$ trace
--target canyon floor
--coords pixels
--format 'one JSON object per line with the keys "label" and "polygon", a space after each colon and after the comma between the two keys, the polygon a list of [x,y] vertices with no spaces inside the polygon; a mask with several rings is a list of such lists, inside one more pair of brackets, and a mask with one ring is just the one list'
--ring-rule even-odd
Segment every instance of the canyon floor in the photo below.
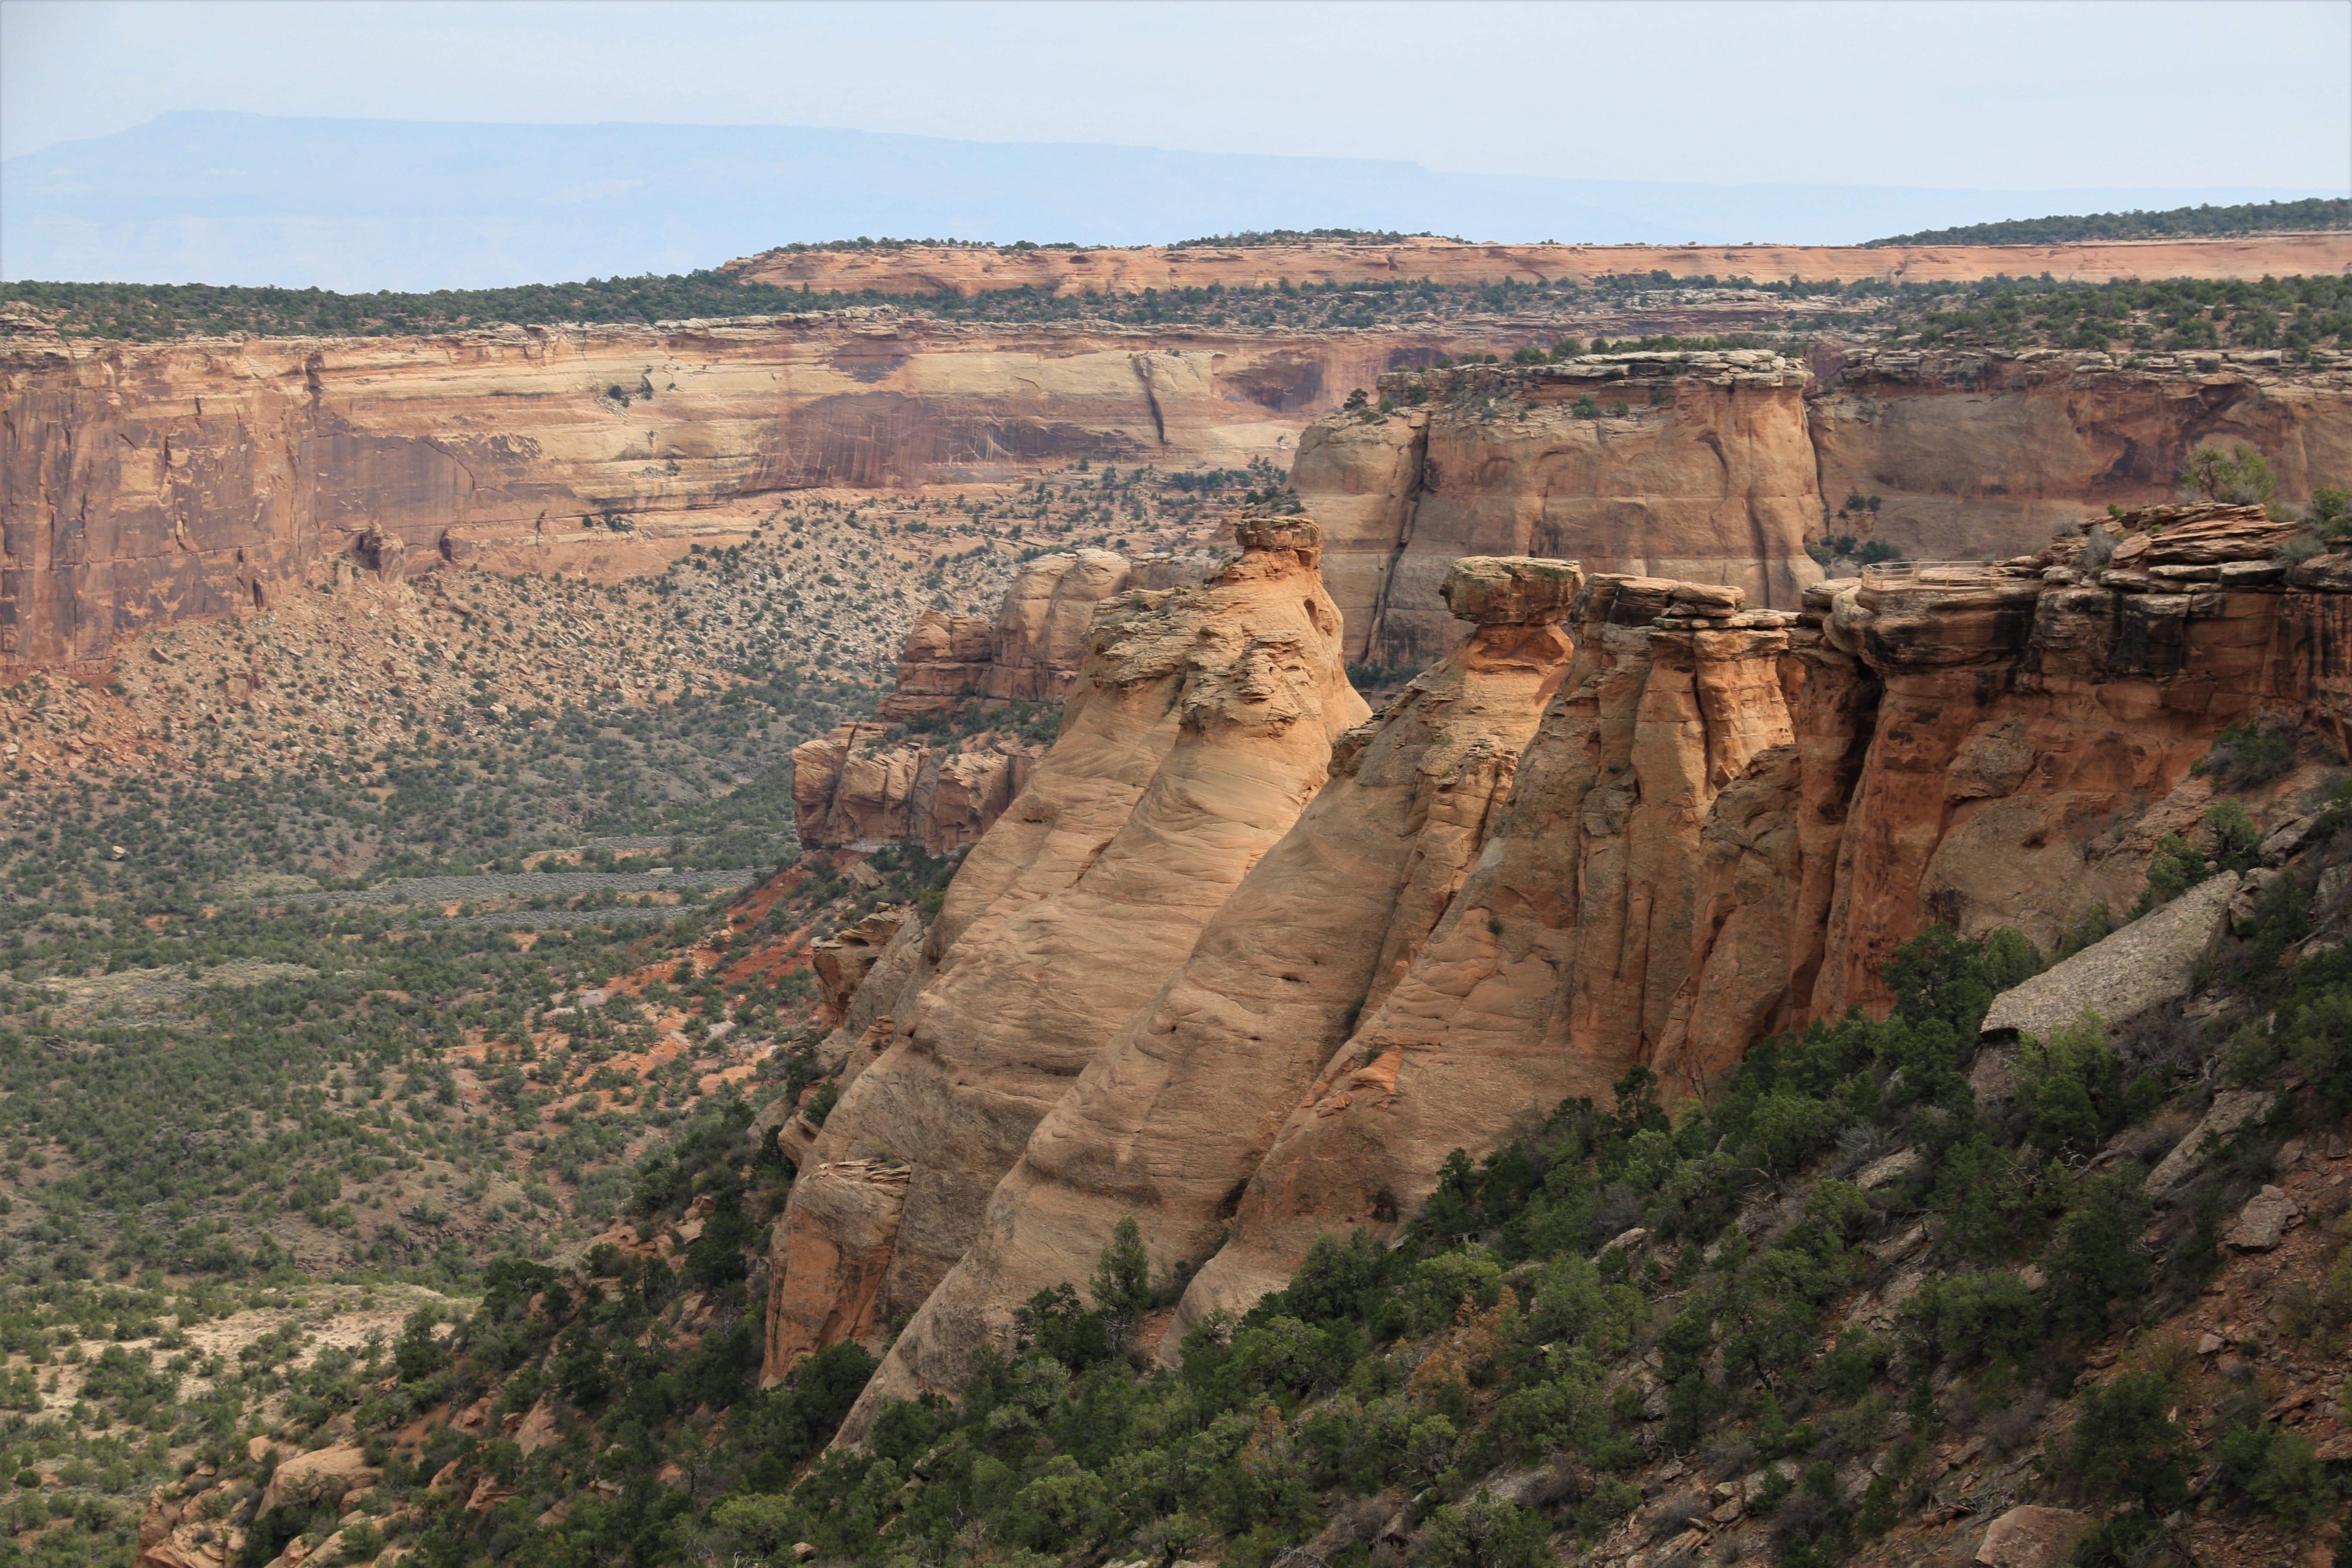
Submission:
{"label": "canyon floor", "polygon": [[[243,1453],[249,1435],[311,1425],[418,1310],[462,1320],[494,1258],[577,1259],[611,1226],[625,1246],[642,1173],[741,1123],[759,1100],[807,1082],[817,1005],[806,941],[883,901],[914,900],[949,868],[924,857],[803,858],[792,847],[791,749],[873,706],[919,610],[989,614],[1023,560],[1058,547],[1182,550],[1214,533],[1221,501],[1275,475],[1161,476],[1086,468],[1023,486],[894,496],[820,493],[629,536],[593,576],[455,568],[417,577],[382,574],[341,556],[266,611],[163,629],[131,645],[103,680],[36,672],[0,694],[7,768],[0,822],[7,893],[0,1024],[11,1047],[0,1198],[8,1388],[15,1550],[60,1561],[130,1561],[145,1498],[157,1480]],[[987,732],[1050,734],[1051,711],[993,713]],[[115,1384],[78,1371],[136,1361]]]}

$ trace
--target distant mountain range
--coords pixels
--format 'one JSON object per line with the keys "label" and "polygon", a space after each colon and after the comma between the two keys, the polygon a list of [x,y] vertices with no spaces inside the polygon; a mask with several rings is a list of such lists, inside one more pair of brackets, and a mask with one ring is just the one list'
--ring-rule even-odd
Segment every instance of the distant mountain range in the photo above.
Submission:
{"label": "distant mountain range", "polygon": [[580,125],[457,124],[181,112],[109,137],[68,142],[0,163],[0,278],[28,279],[268,284],[349,290],[457,288],[691,269],[778,245],[859,236],[1141,244],[1244,230],[1332,226],[1428,231],[1488,241],[1853,243],[1901,231],[2064,213],[2295,198],[2314,192],[2266,187],[1990,191],[1824,184],[1720,185],[1443,174],[1403,162],[1204,153],[1104,145],[978,142],[845,130],[604,123]]}

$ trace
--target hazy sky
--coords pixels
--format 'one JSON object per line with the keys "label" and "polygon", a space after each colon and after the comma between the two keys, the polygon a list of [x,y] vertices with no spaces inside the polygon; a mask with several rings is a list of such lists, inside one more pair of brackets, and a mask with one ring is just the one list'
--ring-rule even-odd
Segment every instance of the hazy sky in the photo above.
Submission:
{"label": "hazy sky", "polygon": [[1075,141],[1191,150],[1406,158],[1443,171],[1592,178],[2009,187],[2254,184],[2352,190],[2352,0],[1981,4],[114,4],[100,0],[0,0],[0,156],[121,130],[173,110],[551,123],[604,121],[829,126],[999,141]]}

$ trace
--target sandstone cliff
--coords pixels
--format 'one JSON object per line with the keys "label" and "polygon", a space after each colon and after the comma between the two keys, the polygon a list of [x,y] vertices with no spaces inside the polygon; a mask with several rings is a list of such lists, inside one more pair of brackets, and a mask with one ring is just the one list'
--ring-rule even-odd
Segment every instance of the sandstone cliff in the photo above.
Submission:
{"label": "sandstone cliff", "polygon": [[906,738],[891,739],[892,725],[853,720],[793,751],[793,785],[797,833],[803,846],[873,849],[890,843],[913,842],[933,854],[946,854],[976,842],[1024,787],[1037,759],[1037,749],[1001,734],[934,746]]}
{"label": "sandstone cliff", "polygon": [[997,1186],[974,1241],[904,1331],[845,1429],[854,1440],[878,1399],[960,1389],[977,1349],[1007,1339],[1012,1310],[1040,1289],[1085,1277],[1122,1215],[1139,1219],[1157,1274],[1180,1273],[1203,1261],[1288,1106],[1359,1016],[1396,984],[1466,872],[1545,699],[1565,668],[1569,643],[1559,628],[1580,578],[1572,563],[1480,559],[1457,563],[1446,584],[1447,603],[1475,627],[1441,665],[1414,680],[1391,707],[1340,741],[1328,784],[1205,926],[1181,969],[1131,1017],[1038,1124],[1020,1159]]}
{"label": "sandstone cliff", "polygon": [[[2186,453],[2205,439],[2246,439],[2273,458],[2284,502],[2301,504],[2316,486],[2352,479],[2352,367],[2285,365],[2275,353],[2236,353],[2207,361],[2159,355],[2123,367],[2103,353],[2029,350],[2015,355],[1821,352],[1810,369],[1765,352],[1600,354],[1558,364],[1394,373],[1380,384],[1391,409],[1335,413],[1302,433],[1292,484],[1330,531],[1330,582],[1349,624],[1350,658],[1377,665],[1423,665],[1443,650],[1448,623],[1435,591],[1449,561],[1463,552],[1525,551],[1578,557],[1591,570],[1739,584],[1755,605],[1789,608],[1819,571],[1803,549],[1808,538],[1858,531],[1917,558],[1974,560],[2035,549],[2055,525],[2112,504],[2136,509],[2170,499]],[[1835,516],[1855,493],[1881,499],[1877,511]]]}
{"label": "sandstone cliff", "polygon": [[[883,720],[931,719],[954,713],[969,703],[1061,701],[1078,675],[1096,612],[1107,598],[1131,588],[1166,588],[1200,580],[1219,561],[1200,552],[1131,560],[1110,552],[1087,549],[1033,559],[1017,573],[993,619],[928,610],[918,616],[898,655],[895,689],[877,705]],[[1013,735],[988,731],[938,742],[895,733],[891,723],[850,721],[795,749],[793,759],[797,833],[803,846],[869,848],[905,840],[942,855],[976,842],[1025,785],[1040,750]]]}
{"label": "sandstone cliff", "polygon": [[1858,247],[1466,244],[1435,239],[1366,244],[1327,242],[1245,247],[996,248],[914,246],[870,250],[778,249],[732,262],[728,268],[750,281],[845,292],[972,294],[1023,287],[1054,294],[1133,293],[1147,288],[1263,288],[1279,284],[1411,281],[1468,284],[1665,273],[1675,278],[1739,277],[1766,281],[1970,281],[2002,275],[2090,281],[2169,277],[2245,279],[2340,272],[2352,266],[2352,237],[2330,232],[2205,239],[2114,241],[2071,245]]}
{"label": "sandstone cliff", "polygon": [[924,943],[927,973],[902,1001],[898,1034],[842,1096],[803,1166],[775,1236],[765,1377],[773,1382],[812,1349],[864,1335],[919,1304],[972,1240],[988,1194],[1045,1113],[1119,1027],[1183,961],[1202,926],[1305,806],[1327,774],[1334,738],[1366,716],[1339,664],[1339,617],[1320,584],[1317,526],[1303,519],[1244,519],[1241,557],[1202,585],[1123,594],[1105,602],[1058,737],[1014,805],[968,855]]}
{"label": "sandstone cliff", "polygon": [[[1977,559],[2036,550],[2056,526],[2114,504],[2131,510],[2171,500],[2188,451],[2207,440],[2247,440],[2273,459],[2284,501],[2306,503],[2314,487],[2352,480],[2352,375],[2342,368],[2296,367],[2273,350],[2204,356],[2150,354],[2123,364],[2103,353],[2030,350],[2014,354],[1821,351],[1812,357],[1820,385],[1809,402],[1808,421],[1826,511],[1854,493],[1883,498],[1865,531],[1917,559]],[[1852,520],[1828,531],[1854,531]]]}
{"label": "sandstone cliff", "polygon": [[102,662],[136,628],[268,603],[320,555],[356,550],[373,568],[413,572],[488,552],[505,570],[636,571],[659,561],[630,531],[755,496],[815,487],[892,488],[1010,480],[1076,458],[1230,466],[1284,447],[1303,422],[1393,365],[1525,341],[1493,326],[1353,332],[1045,326],[1008,331],[857,310],[827,315],[635,327],[513,328],[432,338],[213,339],[148,344],[68,342],[51,332],[9,333],[0,353],[0,660],[11,665]]}
{"label": "sandstone cliff", "polygon": [[1473,871],[1401,982],[1335,1054],[1293,1111],[1237,1205],[1231,1240],[1189,1286],[1177,1328],[1213,1309],[1243,1307],[1286,1279],[1315,1236],[1362,1226],[1384,1235],[1427,1198],[1447,1151],[1491,1149],[1515,1116],[1607,1089],[1629,1066],[1651,1067],[1676,1098],[1709,1089],[1760,1034],[1884,1000],[1873,976],[1892,948],[1938,920],[1969,935],[2012,925],[2047,949],[2087,900],[2120,908],[2136,895],[2157,832],[2193,828],[2210,792],[2189,772],[2223,727],[2253,718],[2303,719],[2341,734],[2352,671],[2335,649],[2352,571],[2327,555],[2291,569],[2271,553],[2289,530],[2251,509],[2165,507],[2105,527],[2123,540],[2116,570],[2083,572],[2079,534],[2004,567],[1885,568],[1810,593],[1801,616],[1730,614],[1719,589],[1600,576],[1580,601],[1574,665],[1527,749]]}
{"label": "sandstone cliff", "polygon": [[1437,589],[1454,557],[1484,553],[1576,557],[1590,570],[1735,583],[1758,604],[1793,606],[1803,585],[1821,575],[1803,546],[1822,515],[1803,401],[1810,379],[1802,364],[1763,351],[1719,353],[1591,356],[1555,366],[1480,366],[1384,377],[1380,389],[1397,411],[1333,415],[1302,435],[1292,483],[1330,531],[1332,590],[1349,621],[1350,656],[1379,664],[1426,664],[1442,654],[1452,634]]}

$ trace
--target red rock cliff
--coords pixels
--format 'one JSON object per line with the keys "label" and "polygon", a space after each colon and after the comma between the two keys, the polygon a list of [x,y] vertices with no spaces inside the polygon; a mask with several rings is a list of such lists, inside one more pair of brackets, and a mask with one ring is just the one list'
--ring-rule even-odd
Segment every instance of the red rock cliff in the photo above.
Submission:
{"label": "red rock cliff", "polygon": [[[1379,665],[1426,664],[1451,637],[1436,589],[1450,559],[1466,552],[1522,551],[1577,557],[1591,570],[1738,584],[1753,605],[1789,608],[1820,573],[1803,546],[1825,534],[1857,533],[1894,544],[1912,558],[1976,560],[2035,549],[2055,525],[2113,504],[2134,509],[2170,500],[2186,454],[2204,439],[2246,439],[2273,458],[2284,502],[2304,503],[2316,485],[2352,481],[2352,361],[2287,366],[2275,353],[2149,357],[2128,368],[2090,353],[1818,354],[1811,369],[1759,350],[1712,353],[1611,353],[1555,364],[1391,373],[1380,384],[1390,407],[1328,415],[1301,434],[1292,484],[1330,530],[1330,583],[1349,625],[1349,658]],[[1835,515],[1854,493],[1880,499],[1877,511]]]}
{"label": "red rock cliff", "polygon": [[728,268],[751,281],[837,291],[972,294],[1023,287],[1057,294],[1138,292],[1146,288],[1261,288],[1279,284],[1418,280],[1466,284],[1665,273],[1675,278],[1742,277],[1763,280],[1971,281],[2000,275],[2056,277],[2086,281],[2166,277],[2246,279],[2339,272],[2352,268],[2352,236],[2332,232],[2224,238],[2101,242],[2077,245],[1861,247],[1476,244],[1423,238],[1387,244],[1323,242],[1254,247],[1030,247],[1023,249],[912,246],[866,250],[777,249],[730,263]]}
{"label": "red rock cliff", "polygon": [[1340,666],[1339,616],[1320,585],[1316,524],[1294,518],[1243,520],[1241,557],[1204,584],[1105,600],[1058,737],[1018,799],[965,858],[924,942],[929,972],[898,1004],[898,1035],[845,1091],[803,1163],[774,1240],[765,1378],[778,1380],[803,1354],[917,1309],[971,1242],[990,1190],[1019,1154],[1034,1125],[1139,1005],[1182,963],[1199,932],[1259,858],[1281,837],[1326,778],[1334,738],[1366,716]]}
{"label": "red rock cliff", "polygon": [[782,489],[1004,481],[1080,457],[1188,465],[1277,455],[1303,422],[1392,365],[1525,341],[1487,328],[1351,332],[1044,326],[1010,331],[856,310],[820,316],[631,327],[514,328],[430,338],[215,339],[150,344],[69,342],[15,321],[0,349],[0,665],[100,662],[135,628],[250,606],[297,581],[313,558],[362,546],[414,572],[493,544],[589,557],[630,557],[630,542],[602,521],[666,519]]}

